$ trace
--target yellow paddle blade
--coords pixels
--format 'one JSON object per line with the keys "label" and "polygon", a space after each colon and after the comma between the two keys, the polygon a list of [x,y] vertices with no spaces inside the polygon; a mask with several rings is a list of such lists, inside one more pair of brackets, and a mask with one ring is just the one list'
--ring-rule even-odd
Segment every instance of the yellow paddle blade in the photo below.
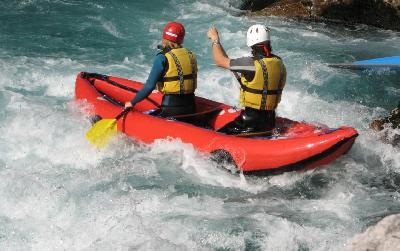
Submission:
{"label": "yellow paddle blade", "polygon": [[98,148],[102,148],[107,145],[108,141],[117,133],[117,128],[116,119],[102,119],[94,124],[90,130],[86,133],[86,137],[90,143],[94,144]]}

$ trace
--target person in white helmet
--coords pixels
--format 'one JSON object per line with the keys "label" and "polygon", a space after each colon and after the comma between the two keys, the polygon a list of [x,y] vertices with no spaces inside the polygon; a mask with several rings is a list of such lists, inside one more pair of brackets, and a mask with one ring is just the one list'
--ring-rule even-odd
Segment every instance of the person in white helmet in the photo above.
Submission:
{"label": "person in white helmet", "polygon": [[250,27],[247,32],[247,45],[252,49],[252,57],[243,57],[235,59],[230,59],[227,55],[221,43],[217,29],[212,26],[208,31],[207,36],[212,42],[212,51],[215,62],[217,66],[233,71],[240,84],[240,102],[244,109],[236,119],[218,131],[230,134],[236,134],[254,132],[270,132],[275,126],[275,111],[281,99],[281,95],[286,81],[286,70],[281,58],[273,54],[270,41],[270,30],[263,25],[258,24]]}

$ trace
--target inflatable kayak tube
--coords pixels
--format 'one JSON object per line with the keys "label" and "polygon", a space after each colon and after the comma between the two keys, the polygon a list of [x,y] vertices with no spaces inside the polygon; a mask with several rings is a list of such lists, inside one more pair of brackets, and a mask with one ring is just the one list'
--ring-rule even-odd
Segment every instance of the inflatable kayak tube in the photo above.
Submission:
{"label": "inflatable kayak tube", "polygon": [[[183,142],[192,144],[198,151],[211,154],[215,158],[230,161],[246,174],[257,175],[277,174],[289,171],[314,168],[328,163],[349,151],[358,135],[356,130],[350,127],[329,128],[325,126],[308,124],[278,117],[276,129],[271,134],[261,133],[234,135],[227,135],[216,131],[237,117],[241,111],[224,104],[200,97],[196,97],[197,113],[191,116],[178,118],[163,118],[148,114],[157,108],[162,101],[162,93],[154,91],[149,97],[136,105],[135,109],[117,121],[118,130],[130,137],[144,143],[151,143],[158,139],[179,139]],[[90,104],[90,115],[97,115],[104,119],[113,118],[123,110],[123,104],[133,98],[137,92],[143,87],[143,83],[121,78],[90,73],[81,73],[77,76],[75,89],[76,99]]]}

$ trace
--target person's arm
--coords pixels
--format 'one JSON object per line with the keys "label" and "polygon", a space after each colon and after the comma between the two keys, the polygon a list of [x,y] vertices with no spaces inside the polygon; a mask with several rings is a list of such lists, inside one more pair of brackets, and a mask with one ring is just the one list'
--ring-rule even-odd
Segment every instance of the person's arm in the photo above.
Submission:
{"label": "person's arm", "polygon": [[230,59],[227,55],[221,43],[220,42],[218,32],[216,28],[212,27],[208,30],[207,34],[208,38],[212,41],[212,49],[214,60],[217,66],[227,69],[231,68],[230,67]]}
{"label": "person's arm", "polygon": [[163,76],[167,61],[165,56],[162,54],[158,54],[155,59],[151,71],[147,80],[144,86],[135,96],[130,102],[126,102],[125,104],[125,108],[133,106],[149,96],[149,95],[155,88],[157,83],[161,78]]}

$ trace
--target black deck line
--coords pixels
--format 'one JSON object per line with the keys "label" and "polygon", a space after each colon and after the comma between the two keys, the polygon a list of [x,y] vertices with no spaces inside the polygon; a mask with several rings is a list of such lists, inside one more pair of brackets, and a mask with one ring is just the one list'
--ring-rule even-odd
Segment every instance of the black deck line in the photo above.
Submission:
{"label": "black deck line", "polygon": [[109,96],[96,88],[96,90],[103,96],[101,97],[113,104],[120,107],[124,107],[124,104],[123,103],[116,100],[110,96]]}
{"label": "black deck line", "polygon": [[[276,175],[281,174],[285,172],[295,171],[299,171],[307,168],[306,164],[307,165],[322,159],[328,156],[333,153],[340,148],[340,147],[354,138],[355,138],[359,135],[357,134],[353,136],[340,141],[328,149],[320,153],[298,162],[277,168],[264,170],[250,171],[244,171],[243,173],[246,175],[259,176],[263,176]],[[348,148],[351,149],[351,146]]]}
{"label": "black deck line", "polygon": [[[134,93],[138,93],[140,91],[131,87],[126,86],[112,80],[111,81],[107,75],[107,78],[105,79],[100,79],[116,87],[118,87],[124,90]],[[160,104],[159,104],[155,101],[150,98],[151,97],[146,97],[145,99],[154,105],[158,108],[160,108]]]}
{"label": "black deck line", "polygon": [[[139,90],[126,86],[114,81],[109,79],[109,76],[95,73],[86,73],[80,76],[82,77],[82,78],[87,80],[97,89],[94,85],[94,82],[88,80],[89,77],[95,79],[104,81],[109,84],[127,91],[134,93],[138,93],[139,91]],[[160,105],[155,101],[148,97],[144,98],[158,108],[160,108]]]}
{"label": "black deck line", "polygon": [[123,103],[116,100],[110,96],[109,96],[103,92],[98,89],[94,84],[94,81],[89,81],[88,79],[84,78],[87,82],[89,82],[92,87],[101,95],[101,98],[103,98],[111,103],[116,106],[120,107],[124,107],[124,105]]}
{"label": "black deck line", "polygon": [[[95,79],[104,81],[112,85],[120,88],[137,94],[138,90],[127,86],[125,86],[109,79],[109,76],[95,73],[86,73],[86,72],[80,76],[84,79],[93,78]],[[90,81],[88,81],[93,85],[95,84]]]}

